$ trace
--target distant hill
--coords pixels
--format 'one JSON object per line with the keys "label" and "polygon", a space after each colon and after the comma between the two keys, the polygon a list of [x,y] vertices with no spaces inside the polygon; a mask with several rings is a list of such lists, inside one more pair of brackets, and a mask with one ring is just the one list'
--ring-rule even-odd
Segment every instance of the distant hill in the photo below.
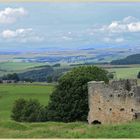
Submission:
{"label": "distant hill", "polygon": [[140,64],[140,54],[132,54],[134,55],[130,55],[123,59],[115,60],[111,61],[111,64],[114,65],[122,65],[135,64]]}
{"label": "distant hill", "polygon": [[40,69],[30,70],[26,72],[18,74],[18,75],[21,81],[22,80],[27,80],[28,79],[29,80],[38,81],[42,82],[40,81],[46,81],[47,80],[47,76],[51,75],[54,71],[52,67],[51,66],[48,66],[44,67]]}
{"label": "distant hill", "polygon": [[34,67],[34,70],[33,67],[30,71],[30,69],[27,71],[22,73],[18,73],[19,79],[22,81],[30,81],[43,82],[48,81],[48,77],[49,78],[49,82],[51,77],[51,81],[57,81],[62,74],[69,70],[69,68],[60,68],[56,69],[54,68],[59,66],[59,64],[56,64],[52,66],[46,65]]}

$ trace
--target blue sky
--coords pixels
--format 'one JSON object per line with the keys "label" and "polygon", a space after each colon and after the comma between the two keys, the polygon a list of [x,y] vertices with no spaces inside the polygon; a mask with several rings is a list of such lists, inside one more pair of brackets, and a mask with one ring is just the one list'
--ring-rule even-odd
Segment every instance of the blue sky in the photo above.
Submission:
{"label": "blue sky", "polygon": [[139,46],[140,42],[140,3],[43,3],[40,2],[36,3],[0,3],[0,44],[1,42],[0,50],[5,49],[15,49],[31,48],[42,47],[49,48],[53,47],[62,48],[60,47],[66,48],[91,47],[117,46],[131,46],[135,45]]}

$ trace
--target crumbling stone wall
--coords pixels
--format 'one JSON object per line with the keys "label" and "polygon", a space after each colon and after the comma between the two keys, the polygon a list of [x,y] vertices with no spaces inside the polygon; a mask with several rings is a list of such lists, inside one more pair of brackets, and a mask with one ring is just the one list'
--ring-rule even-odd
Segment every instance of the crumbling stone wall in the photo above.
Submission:
{"label": "crumbling stone wall", "polygon": [[102,81],[98,82],[94,81],[89,82],[88,85],[89,110],[88,119],[89,124],[96,123],[108,124],[113,123],[117,123],[126,122],[130,121],[134,119],[138,119],[140,116],[140,87],[138,86],[137,85],[137,80],[120,80],[118,81],[110,81],[108,85],[107,85]]}

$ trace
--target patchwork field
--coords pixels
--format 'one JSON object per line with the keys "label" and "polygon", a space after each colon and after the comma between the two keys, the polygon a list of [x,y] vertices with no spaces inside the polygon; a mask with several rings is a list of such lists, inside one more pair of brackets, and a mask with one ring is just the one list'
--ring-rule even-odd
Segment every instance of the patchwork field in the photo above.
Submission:
{"label": "patchwork field", "polygon": [[[12,73],[16,73],[28,70],[29,69],[34,67],[44,65],[42,63],[30,62],[27,63],[23,62],[0,62],[0,76],[4,75],[5,74]],[[45,63],[44,64],[45,66]]]}
{"label": "patchwork field", "polygon": [[140,138],[140,122],[133,122],[125,124],[115,125],[88,125],[87,122],[62,123],[55,122],[35,123],[18,123],[10,119],[11,110],[14,100],[15,100],[21,97],[27,99],[31,98],[38,99],[42,104],[47,105],[49,100],[49,96],[55,87],[51,85],[31,85],[33,84],[27,85],[15,85],[9,84],[5,85],[1,84],[0,87],[0,138]]}

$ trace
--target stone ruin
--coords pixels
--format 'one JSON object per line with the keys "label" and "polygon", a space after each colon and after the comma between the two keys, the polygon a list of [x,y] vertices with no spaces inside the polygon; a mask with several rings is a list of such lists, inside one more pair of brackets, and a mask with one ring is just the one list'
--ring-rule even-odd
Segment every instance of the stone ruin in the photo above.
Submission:
{"label": "stone ruin", "polygon": [[128,122],[136,119],[139,120],[140,120],[140,86],[137,85],[137,80],[131,80],[133,79],[129,80],[124,80],[114,81],[110,81],[109,84],[106,84],[102,81],[94,81],[88,82],[88,95],[89,107],[88,120],[89,124],[102,124],[121,123]]}

